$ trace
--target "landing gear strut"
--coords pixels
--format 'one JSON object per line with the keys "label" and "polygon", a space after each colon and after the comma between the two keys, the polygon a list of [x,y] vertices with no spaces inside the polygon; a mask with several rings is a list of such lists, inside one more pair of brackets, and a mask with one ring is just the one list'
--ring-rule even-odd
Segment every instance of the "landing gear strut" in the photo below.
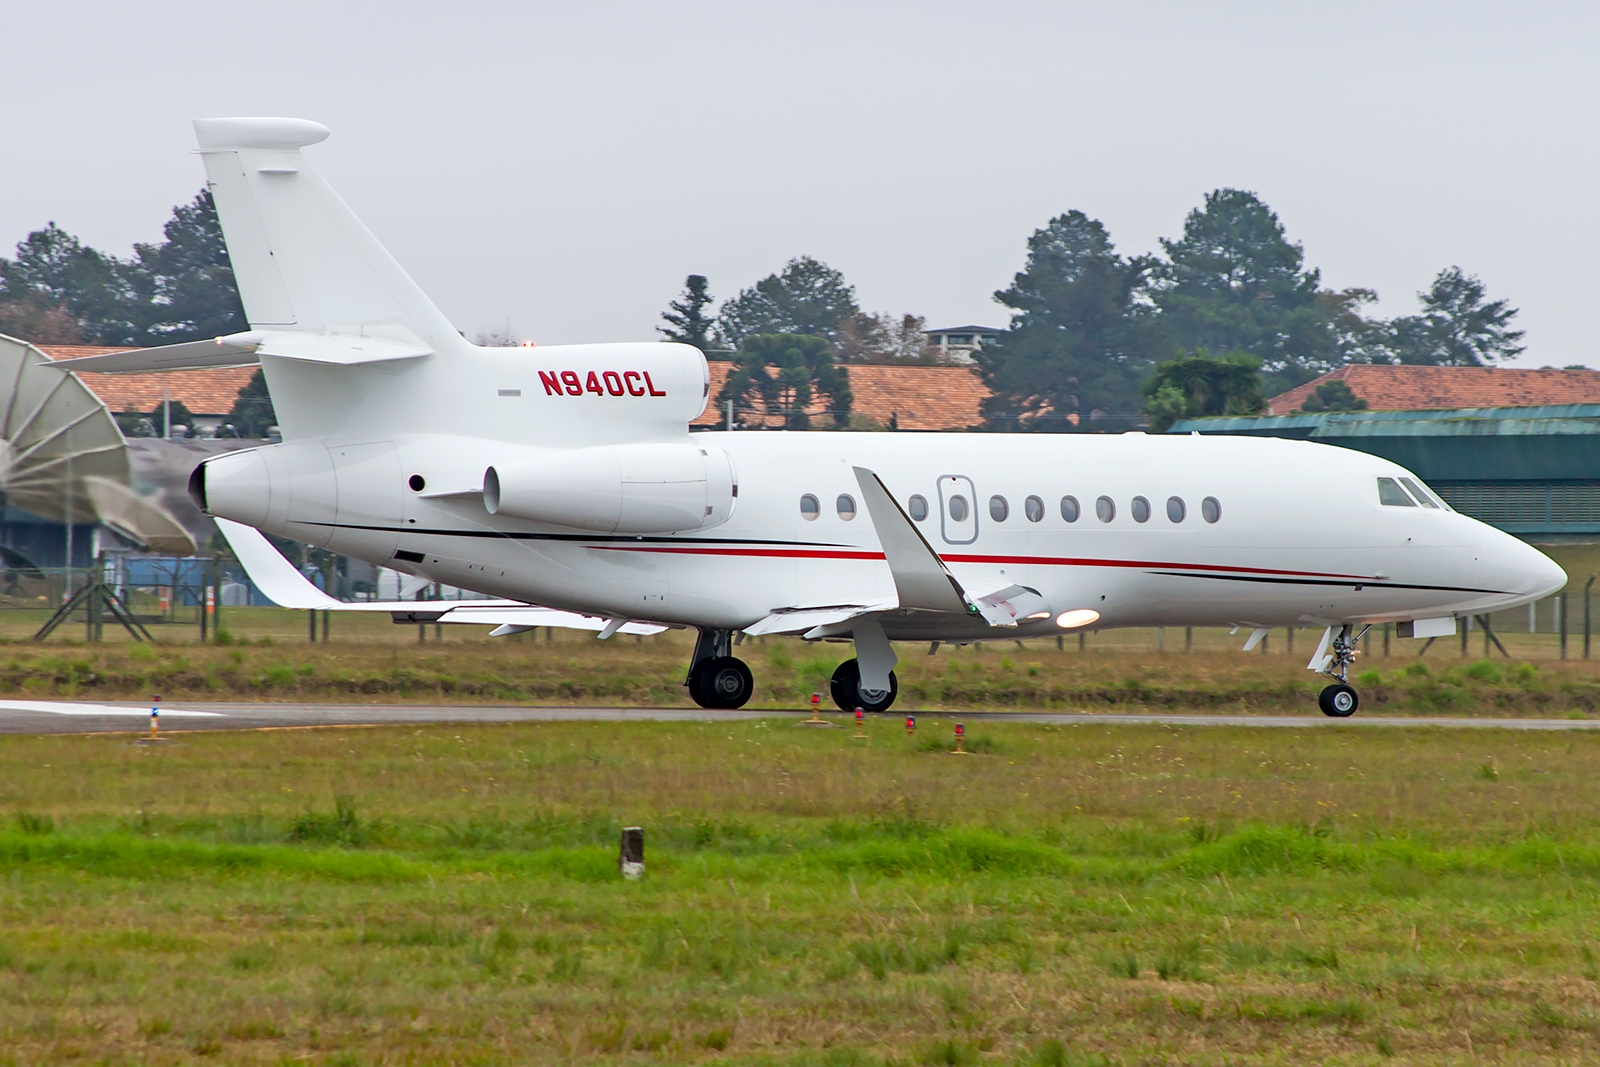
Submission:
{"label": "landing gear strut", "polygon": [[1355,644],[1369,627],[1363,626],[1359,633],[1355,633],[1353,624],[1344,624],[1330,645],[1329,653],[1319,671],[1337,679],[1337,683],[1326,687],[1319,695],[1319,706],[1325,715],[1332,717],[1349,717],[1359,708],[1359,696],[1356,690],[1348,684],[1348,669],[1356,655]]}
{"label": "landing gear strut", "polygon": [[731,655],[731,631],[702,629],[699,635],[685,683],[693,700],[701,708],[737,709],[747,703],[753,692],[753,676],[748,666],[741,660]]}

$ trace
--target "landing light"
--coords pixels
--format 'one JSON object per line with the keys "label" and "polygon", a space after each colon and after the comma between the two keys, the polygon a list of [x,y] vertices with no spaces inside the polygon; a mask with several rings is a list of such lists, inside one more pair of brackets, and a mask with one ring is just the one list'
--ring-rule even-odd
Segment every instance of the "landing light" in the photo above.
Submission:
{"label": "landing light", "polygon": [[1056,624],[1063,629],[1068,629],[1080,627],[1092,624],[1100,619],[1100,613],[1091,609],[1074,609],[1062,613],[1056,617]]}
{"label": "landing light", "polygon": [[1026,617],[1027,621],[1033,621],[1048,618],[1050,614],[1048,611],[1038,611]]}

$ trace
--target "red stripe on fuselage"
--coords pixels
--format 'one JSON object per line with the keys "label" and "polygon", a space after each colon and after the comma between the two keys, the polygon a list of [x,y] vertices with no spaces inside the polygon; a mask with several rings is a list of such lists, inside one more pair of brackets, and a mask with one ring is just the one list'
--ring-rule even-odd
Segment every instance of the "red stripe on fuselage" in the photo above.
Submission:
{"label": "red stripe on fuselage", "polygon": [[[1240,566],[1154,561],[1032,556],[946,554],[941,557],[948,563],[976,563],[1022,565],[1127,568],[1136,569],[1171,569],[1333,579],[1363,582],[1376,580],[1371,576]],[[603,544],[588,546],[595,549],[655,553],[811,559],[884,560],[884,553],[865,550],[746,548],[727,546],[659,546]]]}

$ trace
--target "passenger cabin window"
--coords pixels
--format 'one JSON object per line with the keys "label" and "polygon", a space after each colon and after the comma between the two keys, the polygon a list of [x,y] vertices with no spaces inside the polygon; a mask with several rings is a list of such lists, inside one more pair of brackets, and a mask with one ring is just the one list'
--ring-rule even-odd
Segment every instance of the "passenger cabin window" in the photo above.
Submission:
{"label": "passenger cabin window", "polygon": [[918,495],[912,495],[907,503],[910,516],[914,521],[921,522],[927,519],[929,512],[928,502],[925,497]]}
{"label": "passenger cabin window", "polygon": [[1379,477],[1377,481],[1381,505],[1388,506],[1415,507],[1415,503],[1405,492],[1393,478]]}
{"label": "passenger cabin window", "polygon": [[1009,505],[1005,497],[999,495],[995,495],[990,498],[989,505],[989,512],[993,521],[998,522],[1003,522],[1009,517]]}
{"label": "passenger cabin window", "polygon": [[803,518],[809,521],[813,521],[817,519],[820,513],[820,505],[817,497],[811,494],[804,494],[800,499],[800,510]]}
{"label": "passenger cabin window", "polygon": [[1183,522],[1186,517],[1186,504],[1180,497],[1172,496],[1166,503],[1166,510],[1169,520],[1175,524]]}
{"label": "passenger cabin window", "polygon": [[1417,482],[1410,478],[1403,477],[1399,480],[1415,499],[1419,503],[1425,508],[1438,509],[1438,505],[1430,495],[1421,488]]}
{"label": "passenger cabin window", "polygon": [[1214,497],[1206,497],[1202,503],[1202,517],[1209,524],[1214,524],[1219,521],[1221,513],[1220,502]]}
{"label": "passenger cabin window", "polygon": [[848,494],[840,494],[836,501],[836,508],[838,516],[845,521],[852,521],[856,516],[856,504],[852,496]]}
{"label": "passenger cabin window", "polygon": [[1041,521],[1044,515],[1044,505],[1042,499],[1037,496],[1028,496],[1025,502],[1025,515],[1028,521],[1036,523]]}
{"label": "passenger cabin window", "polygon": [[968,503],[963,495],[957,494],[949,497],[948,506],[950,517],[955,522],[965,521],[969,510]]}
{"label": "passenger cabin window", "polygon": [[1116,510],[1114,502],[1108,496],[1100,496],[1096,502],[1096,512],[1098,520],[1104,523],[1109,523],[1114,519]]}
{"label": "passenger cabin window", "polygon": [[1136,496],[1131,503],[1131,512],[1135,521],[1139,523],[1147,522],[1151,514],[1150,504],[1147,498]]}
{"label": "passenger cabin window", "polygon": [[1080,515],[1080,507],[1078,499],[1069,495],[1062,498],[1060,502],[1060,510],[1063,520],[1069,523],[1075,523]]}

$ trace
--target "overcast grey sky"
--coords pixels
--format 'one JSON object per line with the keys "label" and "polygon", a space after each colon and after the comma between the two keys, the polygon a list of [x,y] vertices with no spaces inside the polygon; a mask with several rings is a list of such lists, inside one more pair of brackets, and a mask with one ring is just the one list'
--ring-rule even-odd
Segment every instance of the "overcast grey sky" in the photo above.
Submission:
{"label": "overcast grey sky", "polygon": [[992,296],[1020,266],[1027,235],[1053,215],[1076,207],[1104,221],[1122,252],[1155,251],[1208,190],[1227,185],[1257,191],[1277,212],[1328,285],[1376,288],[1385,314],[1406,313],[1439,268],[1457,263],[1522,309],[1530,365],[1600,364],[1592,326],[1597,221],[1595,115],[1600,8],[1593,4],[1249,3],[541,3],[7,3],[2,8],[9,104],[0,113],[0,250],[51,218],[97,247],[126,255],[202,184],[188,118],[273,113],[317,119],[334,134],[307,154],[399,260],[466,333],[504,325],[539,344],[647,338],[687,273],[705,273],[720,299],[806,252],[844,270],[866,309],[924,314],[932,326],[1007,321]]}

